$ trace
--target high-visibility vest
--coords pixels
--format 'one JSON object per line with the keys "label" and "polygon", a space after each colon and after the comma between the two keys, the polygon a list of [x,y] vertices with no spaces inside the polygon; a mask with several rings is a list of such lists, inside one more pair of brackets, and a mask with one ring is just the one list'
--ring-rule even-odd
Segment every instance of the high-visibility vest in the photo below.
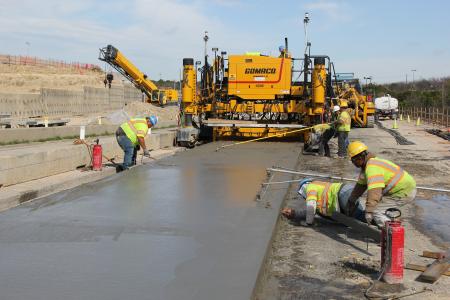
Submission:
{"label": "high-visibility vest", "polygon": [[319,134],[323,134],[323,132],[330,129],[331,127],[330,125],[325,123],[326,124],[318,124],[313,126],[314,133],[315,132]]}
{"label": "high-visibility vest", "polygon": [[339,123],[337,126],[337,131],[342,132],[342,131],[347,132],[351,131],[350,130],[351,124],[351,119],[350,114],[346,111],[342,111],[344,112],[341,112],[338,118]]}
{"label": "high-visibility vest", "polygon": [[307,185],[306,192],[306,201],[317,201],[316,210],[323,215],[330,216],[337,210],[338,204],[338,196],[342,183],[335,183],[316,181],[314,181]]}
{"label": "high-visibility vest", "polygon": [[138,137],[140,137],[144,138],[147,134],[148,130],[148,126],[147,121],[145,118],[134,118],[136,119],[131,119],[127,122],[124,123],[120,126],[126,135],[135,146],[138,145]]}
{"label": "high-visibility vest", "polygon": [[382,188],[383,194],[399,198],[406,197],[416,188],[416,183],[413,177],[399,166],[392,162],[391,161],[375,157],[369,159],[364,170],[361,173],[358,180],[358,184],[367,185],[367,190],[378,188]]}

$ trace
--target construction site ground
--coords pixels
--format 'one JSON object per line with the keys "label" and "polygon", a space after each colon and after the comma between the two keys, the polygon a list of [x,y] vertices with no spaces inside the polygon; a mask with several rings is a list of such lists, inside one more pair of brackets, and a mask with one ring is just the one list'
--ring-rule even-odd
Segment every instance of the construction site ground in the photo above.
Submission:
{"label": "construction site ground", "polygon": [[[366,290],[377,277],[380,269],[380,246],[374,243],[367,244],[365,237],[329,220],[318,217],[314,226],[306,227],[301,224],[293,224],[279,217],[279,210],[286,205],[301,205],[296,194],[297,184],[271,186],[266,190],[260,190],[260,183],[267,180],[264,169],[271,166],[356,178],[358,171],[348,159],[326,158],[301,153],[302,145],[295,143],[254,143],[213,151],[220,145],[231,142],[211,143],[115,176],[111,166],[99,173],[76,171],[43,179],[37,183],[42,189],[53,185],[65,189],[84,183],[79,187],[28,203],[0,214],[1,225],[0,240],[4,255],[0,273],[1,295],[11,299],[59,299],[62,295],[69,300],[74,295],[98,299],[120,299],[152,293],[151,299],[212,299],[362,299]],[[416,145],[400,146],[388,132],[378,129],[352,129],[350,140],[359,139],[367,143],[371,150],[380,156],[397,162],[416,178],[418,185],[448,188],[450,171],[450,143],[424,131],[425,126],[416,127],[403,121],[397,131]],[[442,251],[450,246],[448,215],[450,211],[449,196],[441,193],[419,192],[415,203],[403,210],[403,223],[406,229],[405,263],[428,265],[433,261],[420,256],[423,250]],[[420,272],[406,270],[403,288],[396,294],[408,294],[426,287],[432,289],[407,299],[448,299],[450,295],[450,277],[443,276],[433,285],[415,281]],[[378,285],[372,290],[387,298],[392,294],[390,288]],[[191,244],[189,236],[195,236],[202,246]],[[293,179],[288,176],[276,175],[275,180]],[[136,266],[143,264],[146,268],[130,269],[128,264]],[[174,150],[161,150],[160,155],[171,154]],[[393,122],[383,121],[384,127],[391,128]],[[332,152],[336,152],[336,140],[332,140]],[[110,178],[88,184],[105,176]],[[174,275],[156,277],[156,273]],[[159,260],[173,263],[161,264]],[[128,193],[121,192],[122,186]],[[194,227],[200,231],[194,234]]]}
{"label": "construction site ground", "polygon": [[[375,243],[367,243],[365,237],[327,219],[316,217],[315,225],[307,227],[301,224],[293,224],[284,218],[280,218],[276,235],[270,250],[256,298],[260,300],[269,299],[365,299],[364,293],[377,277],[380,270],[380,246]],[[369,149],[380,157],[390,159],[401,166],[415,177],[418,185],[449,189],[450,183],[450,142],[425,132],[426,125],[416,126],[403,120],[399,125],[398,132],[416,145],[400,146],[389,133],[378,128],[368,129],[352,129],[349,140],[361,140],[368,145]],[[405,263],[427,265],[432,263],[433,259],[421,257],[422,251],[445,251],[450,245],[450,222],[448,217],[450,212],[450,199],[448,194],[419,191],[414,204],[406,207],[402,210],[402,218],[405,229]],[[371,290],[374,297],[376,291],[381,298],[389,298],[396,294],[403,295],[420,291],[425,287],[432,290],[406,298],[409,299],[450,299],[450,277],[443,276],[434,284],[423,283],[416,280],[420,272],[405,269],[403,288],[394,292],[391,287],[377,285]],[[352,178],[356,178],[359,172],[348,159],[327,158],[311,155],[300,155],[298,163],[293,169]],[[289,188],[286,199],[286,205],[300,208],[305,204],[298,201],[296,185],[292,184]],[[393,121],[383,121],[385,128],[392,128]],[[336,153],[336,145],[333,141],[332,150]]]}

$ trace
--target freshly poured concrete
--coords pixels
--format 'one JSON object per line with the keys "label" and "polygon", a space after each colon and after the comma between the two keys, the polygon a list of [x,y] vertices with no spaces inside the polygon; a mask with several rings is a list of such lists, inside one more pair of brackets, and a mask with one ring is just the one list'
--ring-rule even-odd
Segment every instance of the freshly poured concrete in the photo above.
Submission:
{"label": "freshly poured concrete", "polygon": [[[265,168],[273,165],[294,167],[300,145],[289,143],[253,143],[215,152],[217,144],[209,144],[160,161],[154,165],[149,165],[118,174],[95,184],[90,184],[43,199],[31,204],[0,213],[0,299],[65,299],[249,299],[251,295],[272,234],[281,203],[287,191],[282,187],[273,187],[264,193],[261,200],[254,201],[261,184],[266,178]],[[286,179],[280,176],[274,179]]]}

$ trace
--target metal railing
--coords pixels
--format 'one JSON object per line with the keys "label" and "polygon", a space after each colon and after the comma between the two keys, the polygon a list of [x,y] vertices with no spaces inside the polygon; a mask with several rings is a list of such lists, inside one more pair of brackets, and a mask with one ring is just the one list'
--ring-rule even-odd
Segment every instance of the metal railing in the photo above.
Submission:
{"label": "metal railing", "polygon": [[405,119],[408,116],[414,120],[420,118],[421,122],[431,124],[434,126],[442,126],[448,128],[450,124],[450,108],[422,107],[400,107],[399,112]]}

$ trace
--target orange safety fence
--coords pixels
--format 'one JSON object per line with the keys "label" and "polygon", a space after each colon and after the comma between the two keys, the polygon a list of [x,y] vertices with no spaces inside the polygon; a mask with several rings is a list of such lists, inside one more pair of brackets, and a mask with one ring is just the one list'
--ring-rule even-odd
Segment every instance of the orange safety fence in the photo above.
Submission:
{"label": "orange safety fence", "polygon": [[15,65],[21,65],[44,66],[52,66],[58,68],[72,69],[81,70],[102,70],[98,65],[86,63],[74,62],[68,62],[61,60],[47,59],[43,59],[35,57],[28,56],[0,55],[0,64]]}

